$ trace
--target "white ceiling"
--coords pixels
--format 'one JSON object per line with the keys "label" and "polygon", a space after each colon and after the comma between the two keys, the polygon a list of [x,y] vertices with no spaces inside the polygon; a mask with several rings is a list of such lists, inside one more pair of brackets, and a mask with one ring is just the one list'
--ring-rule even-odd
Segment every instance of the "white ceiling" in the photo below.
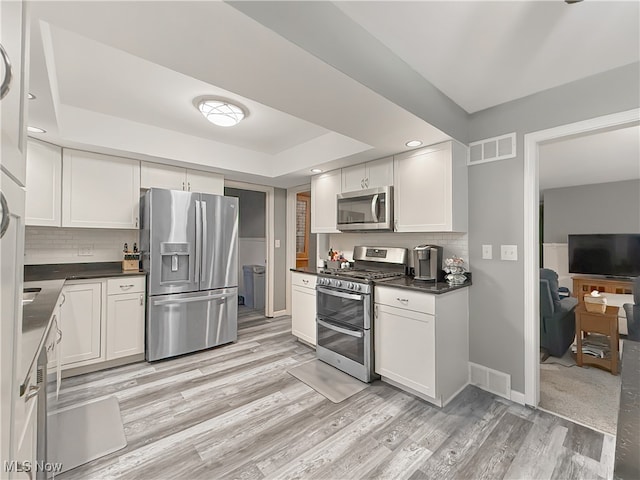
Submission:
{"label": "white ceiling", "polygon": [[[79,2],[31,1],[31,90],[38,98],[29,103],[29,123],[49,130],[38,138],[63,145],[222,172],[230,178],[284,187],[307,182],[311,167],[335,168],[404,151],[406,141],[417,138],[428,144],[447,140],[450,136],[366,85],[370,84],[342,70],[290,40],[227,3],[195,1]],[[335,13],[367,30],[369,43],[349,42],[336,49],[366,59],[371,45],[378,41],[469,113],[603,71],[640,60],[639,2],[584,2],[577,4],[533,2],[337,2]],[[248,118],[233,129],[208,124],[191,103],[200,95],[217,95],[234,99],[250,111]],[[331,41],[331,25],[350,25],[327,17],[316,21],[326,23],[328,36],[320,38],[309,33],[308,43]],[[284,3],[278,8],[294,8],[299,2]]]}

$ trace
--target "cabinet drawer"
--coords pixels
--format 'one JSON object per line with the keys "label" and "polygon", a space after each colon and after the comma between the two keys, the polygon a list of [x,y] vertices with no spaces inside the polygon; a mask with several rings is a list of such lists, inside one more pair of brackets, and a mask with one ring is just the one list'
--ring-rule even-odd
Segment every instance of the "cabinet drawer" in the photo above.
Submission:
{"label": "cabinet drawer", "polygon": [[317,277],[311,274],[305,274],[296,272],[292,272],[292,285],[308,288],[315,289]]}
{"label": "cabinet drawer", "polygon": [[435,315],[435,296],[430,294],[403,289],[375,286],[375,303],[381,304],[404,309]]}
{"label": "cabinet drawer", "polygon": [[107,294],[109,295],[125,293],[144,292],[145,290],[145,276],[127,276],[119,278],[111,278],[107,280]]}

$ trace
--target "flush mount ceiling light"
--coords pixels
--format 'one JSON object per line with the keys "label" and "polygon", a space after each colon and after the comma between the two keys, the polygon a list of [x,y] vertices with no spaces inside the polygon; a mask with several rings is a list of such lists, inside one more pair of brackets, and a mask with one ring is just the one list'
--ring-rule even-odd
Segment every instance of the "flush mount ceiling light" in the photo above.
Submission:
{"label": "flush mount ceiling light", "polygon": [[28,132],[33,133],[46,133],[46,130],[43,129],[38,127],[28,126],[27,129]]}
{"label": "flush mount ceiling light", "polygon": [[323,171],[323,170],[318,168],[314,168],[310,170],[313,173],[322,173]]}
{"label": "flush mount ceiling light", "polygon": [[416,140],[411,140],[413,141],[408,141],[405,145],[409,147],[416,147],[422,145],[422,141]]}
{"label": "flush mount ceiling light", "polygon": [[226,127],[235,126],[246,117],[248,113],[246,109],[235,104],[225,99],[207,97],[209,98],[195,98],[194,104],[206,119],[210,122],[216,125]]}

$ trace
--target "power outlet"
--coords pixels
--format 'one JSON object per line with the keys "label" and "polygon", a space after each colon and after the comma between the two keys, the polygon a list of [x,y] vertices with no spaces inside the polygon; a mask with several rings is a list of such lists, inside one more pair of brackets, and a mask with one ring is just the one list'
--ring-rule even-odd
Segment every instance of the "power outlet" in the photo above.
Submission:
{"label": "power outlet", "polygon": [[488,244],[490,245],[482,245],[482,259],[492,259],[492,245]]}
{"label": "power outlet", "polygon": [[78,256],[93,256],[94,252],[93,251],[93,245],[84,245],[79,247],[78,252]]}
{"label": "power outlet", "polygon": [[501,245],[501,258],[502,260],[513,261],[517,261],[518,258],[517,253],[517,245]]}

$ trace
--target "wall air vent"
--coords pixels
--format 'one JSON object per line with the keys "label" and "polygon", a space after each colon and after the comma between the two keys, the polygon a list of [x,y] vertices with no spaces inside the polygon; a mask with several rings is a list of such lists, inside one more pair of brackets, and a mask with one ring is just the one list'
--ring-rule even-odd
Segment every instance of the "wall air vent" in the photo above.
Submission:
{"label": "wall air vent", "polygon": [[469,143],[469,155],[467,164],[472,165],[513,158],[516,156],[516,132],[512,133],[490,138],[475,142]]}

